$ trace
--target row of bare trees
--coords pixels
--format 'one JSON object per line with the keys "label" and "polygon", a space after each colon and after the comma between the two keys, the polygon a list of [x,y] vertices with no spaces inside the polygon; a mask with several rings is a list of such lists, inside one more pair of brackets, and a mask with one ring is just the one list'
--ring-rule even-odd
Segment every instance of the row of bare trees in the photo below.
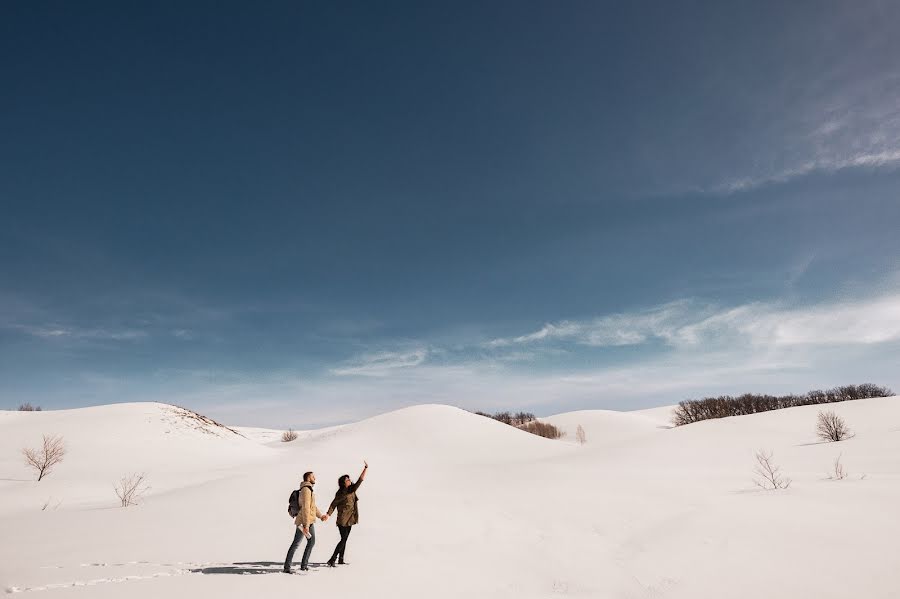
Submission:
{"label": "row of bare trees", "polygon": [[749,393],[738,396],[724,395],[680,402],[673,412],[672,423],[678,426],[711,419],[751,414],[792,407],[822,404],[879,397],[887,397],[894,394],[890,389],[869,383],[838,387],[826,391],[814,390],[802,395],[790,395],[780,396],[753,394]]}

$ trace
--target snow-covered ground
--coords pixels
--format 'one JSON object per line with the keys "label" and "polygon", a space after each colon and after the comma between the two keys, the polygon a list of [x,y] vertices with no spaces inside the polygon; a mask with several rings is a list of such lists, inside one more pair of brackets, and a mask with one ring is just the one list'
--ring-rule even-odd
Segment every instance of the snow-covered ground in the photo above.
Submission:
{"label": "snow-covered ground", "polygon": [[[857,435],[838,444],[818,443],[814,433],[818,405],[670,428],[663,411],[626,412],[584,411],[547,418],[568,433],[562,441],[550,441],[457,409],[432,405],[409,408],[350,425],[300,433],[299,440],[282,444],[279,431],[223,428],[165,404],[128,404],[36,413],[0,412],[0,590],[42,597],[266,597],[308,592],[317,597],[645,597],[700,598],[897,597],[900,579],[896,541],[900,536],[900,398],[886,398],[831,404]],[[372,468],[359,494],[361,521],[350,537],[347,566],[286,577],[279,571],[294,529],[285,509],[288,496],[305,470],[316,471],[319,507],[327,506],[341,474],[357,475],[365,458]],[[43,432],[65,436],[68,456],[47,479],[37,483],[22,462],[20,448],[39,444]],[[752,485],[755,450],[768,449],[794,483],[784,491],[763,491]],[[123,474],[143,471],[153,486],[142,505],[121,509],[112,487]],[[318,524],[313,563],[325,562],[338,538],[331,521]],[[828,480],[827,473],[839,453],[850,475],[842,481]],[[587,444],[575,444],[575,428],[584,427]]]}

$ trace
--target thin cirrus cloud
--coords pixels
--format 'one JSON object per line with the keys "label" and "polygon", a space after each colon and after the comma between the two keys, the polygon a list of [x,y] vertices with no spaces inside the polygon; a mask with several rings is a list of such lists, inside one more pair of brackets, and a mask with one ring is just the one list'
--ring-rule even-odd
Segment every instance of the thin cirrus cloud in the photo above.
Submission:
{"label": "thin cirrus cloud", "polygon": [[429,351],[425,348],[416,348],[408,351],[384,351],[365,354],[352,362],[330,370],[331,374],[339,376],[365,376],[380,377],[387,376],[399,370],[418,366],[426,360]]}
{"label": "thin cirrus cloud", "polygon": [[93,340],[100,341],[125,341],[141,339],[147,337],[147,333],[141,330],[133,329],[80,328],[71,326],[47,325],[35,325],[13,324],[7,327],[32,337],[49,340],[80,340],[89,341]]}
{"label": "thin cirrus cloud", "polygon": [[519,336],[494,339],[486,343],[486,347],[499,349],[553,342],[595,347],[607,347],[637,345],[656,340],[674,348],[689,349],[708,343],[732,343],[761,347],[821,344],[828,345],[881,343],[900,339],[900,294],[889,294],[871,299],[825,304],[803,308],[789,308],[777,303],[752,303],[730,308],[720,309],[690,301],[674,302],[641,312],[617,314],[589,320],[548,323],[536,331]]}
{"label": "thin cirrus cloud", "polygon": [[[783,184],[815,174],[828,175],[855,169],[888,171],[900,168],[900,110],[894,100],[900,88],[900,77],[880,71],[868,74],[863,66],[867,61],[858,57],[857,62],[834,66],[832,72],[822,73],[810,79],[805,89],[819,92],[801,93],[777,118],[767,114],[768,126],[756,131],[747,132],[749,141],[746,149],[732,165],[720,164],[720,172],[732,172],[730,176],[704,187],[706,193],[730,195],[770,185]],[[883,32],[886,40],[894,38],[889,33]],[[757,165],[748,171],[748,165]]]}
{"label": "thin cirrus cloud", "polygon": [[767,185],[780,184],[819,172],[829,174],[852,169],[864,168],[877,169],[895,169],[900,168],[900,149],[889,150],[857,154],[841,158],[829,157],[819,157],[775,173],[757,177],[744,177],[736,179],[714,186],[710,191],[714,193],[730,194],[750,190]]}
{"label": "thin cirrus cloud", "polygon": [[639,344],[655,337],[666,338],[674,335],[678,324],[688,319],[692,306],[690,301],[680,301],[662,305],[642,312],[616,314],[585,321],[566,320],[546,324],[536,331],[519,336],[493,339],[483,344],[489,348],[502,348],[549,341],[568,341],[583,345],[599,347],[606,346],[623,346]]}

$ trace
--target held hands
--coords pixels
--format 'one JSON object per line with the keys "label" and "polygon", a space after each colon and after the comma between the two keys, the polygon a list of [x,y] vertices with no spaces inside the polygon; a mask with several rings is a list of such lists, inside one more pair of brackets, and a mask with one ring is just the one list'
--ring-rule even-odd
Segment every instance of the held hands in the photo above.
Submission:
{"label": "held hands", "polygon": [[329,516],[327,513],[326,514],[322,514],[322,515],[320,518],[322,522],[324,522],[328,520]]}

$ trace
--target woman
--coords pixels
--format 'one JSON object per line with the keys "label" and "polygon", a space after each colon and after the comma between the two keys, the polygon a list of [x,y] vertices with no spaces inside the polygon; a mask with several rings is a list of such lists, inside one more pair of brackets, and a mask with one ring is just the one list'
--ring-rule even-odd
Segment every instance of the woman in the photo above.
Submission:
{"label": "woman", "polygon": [[339,564],[345,564],[344,558],[347,540],[352,526],[358,523],[358,510],[357,506],[358,500],[356,492],[365,478],[368,467],[368,463],[364,462],[364,467],[357,481],[353,484],[349,475],[344,475],[339,478],[339,486],[326,514],[330,517],[336,508],[338,513],[336,522],[340,532],[341,539],[327,564],[330,567],[334,567],[337,559]]}

